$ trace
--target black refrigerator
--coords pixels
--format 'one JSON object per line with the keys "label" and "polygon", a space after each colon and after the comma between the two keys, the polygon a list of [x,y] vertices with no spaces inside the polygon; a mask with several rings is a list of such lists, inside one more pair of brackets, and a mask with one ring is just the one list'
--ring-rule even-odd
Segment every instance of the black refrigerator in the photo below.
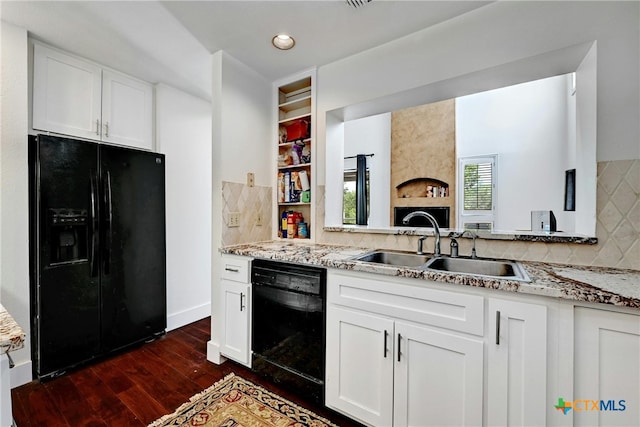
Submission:
{"label": "black refrigerator", "polygon": [[165,155],[144,151],[46,135],[29,136],[30,238],[30,281],[32,356],[34,376],[41,379],[57,376],[75,366],[162,334],[166,328]]}

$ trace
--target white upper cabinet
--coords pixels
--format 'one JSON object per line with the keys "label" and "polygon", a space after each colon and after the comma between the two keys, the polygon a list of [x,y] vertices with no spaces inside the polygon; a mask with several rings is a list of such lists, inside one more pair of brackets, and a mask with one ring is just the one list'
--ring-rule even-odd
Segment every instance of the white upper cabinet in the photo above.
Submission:
{"label": "white upper cabinet", "polygon": [[92,139],[100,139],[102,69],[97,66],[35,43],[34,48],[33,99],[33,128],[35,129]]}
{"label": "white upper cabinet", "polygon": [[131,78],[122,74],[104,69],[102,83],[102,140],[108,142],[148,149],[152,149],[152,121],[153,113],[152,108],[153,94],[151,85]]}
{"label": "white upper cabinet", "polygon": [[38,44],[34,42],[33,123],[34,129],[150,150],[153,149],[152,131],[153,121],[153,87],[149,84],[90,62]]}

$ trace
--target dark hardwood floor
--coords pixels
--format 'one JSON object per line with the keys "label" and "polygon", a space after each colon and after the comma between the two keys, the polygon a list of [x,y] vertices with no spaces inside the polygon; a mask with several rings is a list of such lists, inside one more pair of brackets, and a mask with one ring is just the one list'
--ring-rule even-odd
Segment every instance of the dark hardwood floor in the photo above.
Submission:
{"label": "dark hardwood floor", "polygon": [[81,368],[58,378],[42,383],[34,381],[12,390],[14,418],[18,427],[39,426],[110,426],[145,426],[163,415],[171,413],[193,395],[207,388],[228,374],[233,372],[327,418],[338,425],[348,427],[360,425],[332,411],[305,401],[262,379],[241,365],[228,361],[221,365],[216,365],[206,360],[206,344],[210,337],[210,317],[170,332],[156,341],[134,348],[129,351]]}

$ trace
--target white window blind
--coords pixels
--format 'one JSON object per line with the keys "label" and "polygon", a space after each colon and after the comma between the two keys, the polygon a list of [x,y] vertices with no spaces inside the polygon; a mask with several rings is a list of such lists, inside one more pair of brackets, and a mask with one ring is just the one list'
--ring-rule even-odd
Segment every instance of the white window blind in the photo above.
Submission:
{"label": "white window blind", "polygon": [[493,166],[492,162],[483,162],[481,163],[468,163],[464,165],[464,192],[463,196],[464,210],[483,211],[489,211],[493,210]]}
{"label": "white window blind", "polygon": [[495,208],[498,197],[498,159],[497,155],[490,154],[481,156],[461,157],[458,164],[457,195],[457,227],[473,228],[480,230],[491,230],[495,221]]}

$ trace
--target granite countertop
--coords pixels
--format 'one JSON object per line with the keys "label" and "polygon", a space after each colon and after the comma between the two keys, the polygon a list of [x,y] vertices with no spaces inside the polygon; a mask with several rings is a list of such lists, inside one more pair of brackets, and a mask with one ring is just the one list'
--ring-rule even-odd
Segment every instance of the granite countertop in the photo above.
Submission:
{"label": "granite countertop", "polygon": [[12,316],[8,313],[4,307],[0,303],[0,354],[8,353],[8,352],[20,349],[24,347],[25,338],[25,334],[21,327],[16,323]]}
{"label": "granite countertop", "polygon": [[520,261],[530,278],[530,282],[489,278],[478,276],[435,271],[416,268],[391,266],[358,261],[351,258],[373,250],[368,248],[280,241],[271,241],[223,247],[222,253],[320,266],[392,276],[429,280],[446,283],[567,299],[577,301],[591,302],[640,309],[640,271],[598,267],[576,266]]}

